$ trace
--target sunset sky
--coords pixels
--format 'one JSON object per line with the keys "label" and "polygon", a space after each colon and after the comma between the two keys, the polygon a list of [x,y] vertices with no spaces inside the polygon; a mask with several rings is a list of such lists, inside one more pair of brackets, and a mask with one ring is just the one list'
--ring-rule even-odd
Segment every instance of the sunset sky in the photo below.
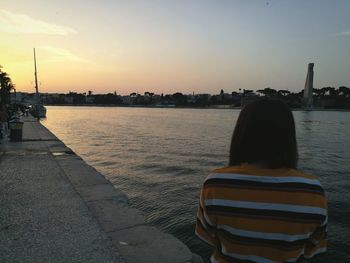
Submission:
{"label": "sunset sky", "polygon": [[18,91],[34,92],[33,46],[37,50],[38,72],[41,92],[86,92],[91,89],[94,93],[116,92],[122,94],[150,91],[157,93],[219,93],[221,88],[227,92],[238,91],[239,88],[256,90],[268,87],[293,91],[299,91],[303,88],[308,62],[315,62],[315,88],[330,86],[350,85],[350,1],[322,0],[259,1],[211,0],[158,0],[124,0],[62,0],[58,1],[38,0],[0,0],[0,64],[12,78]]}

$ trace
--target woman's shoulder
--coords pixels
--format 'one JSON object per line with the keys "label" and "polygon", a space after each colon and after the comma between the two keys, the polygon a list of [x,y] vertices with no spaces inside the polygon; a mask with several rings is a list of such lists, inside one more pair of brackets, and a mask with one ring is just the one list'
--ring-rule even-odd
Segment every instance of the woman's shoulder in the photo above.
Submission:
{"label": "woman's shoulder", "polygon": [[[235,173],[244,174],[259,174],[265,172],[263,171],[268,169],[257,168],[259,167],[257,167],[246,163],[244,164],[231,166],[227,166],[215,169],[210,173],[221,173],[225,174],[226,173],[231,174]],[[271,170],[270,168],[269,170]]]}
{"label": "woman's shoulder", "polygon": [[323,196],[325,195],[324,190],[317,176],[295,169],[282,168],[274,169],[268,169],[246,164],[243,165],[222,167],[214,170],[208,175],[204,182],[205,186],[211,185],[215,186],[218,184],[238,184],[246,186],[249,185],[254,185],[254,187],[263,187],[270,186],[269,190],[275,187],[279,189],[282,187],[288,187],[300,191],[303,189],[306,191],[318,192]]}
{"label": "woman's shoulder", "polygon": [[318,177],[312,174],[304,172],[300,170],[296,169],[285,168],[269,169],[258,167],[252,165],[246,164],[241,164],[243,165],[231,166],[227,166],[215,169],[208,176],[218,174],[225,176],[223,175],[227,174],[231,174],[254,175],[261,176],[282,177],[299,177],[312,180],[318,180]]}
{"label": "woman's shoulder", "polygon": [[315,180],[319,180],[318,176],[317,176],[313,174],[309,173],[296,169],[290,169],[289,173],[287,174],[290,176],[298,177],[302,177],[308,179]]}

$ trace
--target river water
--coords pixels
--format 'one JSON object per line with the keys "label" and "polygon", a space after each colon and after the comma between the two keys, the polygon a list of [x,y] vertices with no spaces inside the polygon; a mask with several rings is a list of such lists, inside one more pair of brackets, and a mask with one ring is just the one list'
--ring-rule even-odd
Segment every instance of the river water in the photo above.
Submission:
{"label": "river water", "polygon": [[[203,180],[212,169],[227,165],[231,135],[240,110],[190,109],[174,109],[103,107],[53,107],[48,107],[47,118],[41,122],[86,161],[109,179],[115,186],[129,195],[130,205],[143,211],[146,217],[146,221],[177,237],[189,246],[191,250],[205,258],[209,257],[211,250],[193,235],[199,193]],[[329,253],[318,260],[321,262],[350,262],[350,112],[330,111],[315,111],[309,112],[298,111],[293,112],[296,124],[299,155],[299,169],[318,175],[326,191],[329,202]]]}

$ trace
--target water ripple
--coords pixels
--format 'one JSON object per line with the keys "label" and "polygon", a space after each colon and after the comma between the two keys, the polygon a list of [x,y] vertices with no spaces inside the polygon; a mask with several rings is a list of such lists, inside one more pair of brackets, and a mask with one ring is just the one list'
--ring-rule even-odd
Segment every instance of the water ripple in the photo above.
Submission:
{"label": "water ripple", "polygon": [[[200,188],[206,175],[214,168],[227,165],[231,135],[234,123],[238,116],[239,111],[233,110],[150,109],[144,108],[48,107],[48,117],[43,123],[74,151],[101,172],[118,188],[124,191],[129,196],[131,205],[143,211],[148,222],[178,237],[190,247],[192,251],[208,258],[211,250],[194,236],[194,225]],[[330,224],[329,228],[330,252],[326,257],[324,262],[350,262],[350,255],[348,251],[350,244],[350,233],[348,225],[348,217],[350,210],[350,181],[349,177],[350,165],[350,112],[323,112],[294,112],[299,152],[299,168],[307,172],[318,175],[326,191],[329,202]]]}

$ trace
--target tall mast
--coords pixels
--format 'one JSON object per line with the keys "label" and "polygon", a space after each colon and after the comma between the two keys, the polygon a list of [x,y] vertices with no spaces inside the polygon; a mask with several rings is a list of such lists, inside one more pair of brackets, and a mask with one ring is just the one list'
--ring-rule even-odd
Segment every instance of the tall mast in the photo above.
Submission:
{"label": "tall mast", "polygon": [[39,98],[38,85],[37,76],[37,72],[36,57],[35,48],[33,49],[34,51],[34,59],[35,75],[35,81],[36,97],[37,103],[39,103]]}

